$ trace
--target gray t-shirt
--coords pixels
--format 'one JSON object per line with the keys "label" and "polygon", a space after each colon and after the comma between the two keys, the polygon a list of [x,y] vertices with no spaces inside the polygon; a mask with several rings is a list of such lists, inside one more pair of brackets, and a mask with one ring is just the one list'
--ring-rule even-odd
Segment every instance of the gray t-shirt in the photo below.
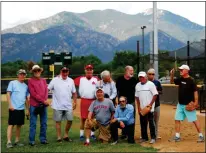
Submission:
{"label": "gray t-shirt", "polygon": [[105,98],[104,101],[100,102],[97,100],[93,101],[88,110],[90,111],[88,112],[93,112],[96,119],[100,124],[104,125],[108,125],[110,121],[112,112],[116,111],[115,110],[113,103],[110,99]]}

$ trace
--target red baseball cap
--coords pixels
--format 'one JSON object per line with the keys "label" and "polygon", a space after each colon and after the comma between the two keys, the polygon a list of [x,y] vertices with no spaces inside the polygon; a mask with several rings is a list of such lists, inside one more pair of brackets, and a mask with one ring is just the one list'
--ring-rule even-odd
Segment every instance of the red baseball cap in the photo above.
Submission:
{"label": "red baseball cap", "polygon": [[93,66],[90,64],[89,64],[85,66],[85,69],[93,69]]}

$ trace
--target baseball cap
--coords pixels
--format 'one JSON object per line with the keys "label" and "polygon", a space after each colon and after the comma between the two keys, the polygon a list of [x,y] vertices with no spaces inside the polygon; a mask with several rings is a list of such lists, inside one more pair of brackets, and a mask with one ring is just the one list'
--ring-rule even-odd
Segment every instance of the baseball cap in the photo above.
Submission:
{"label": "baseball cap", "polygon": [[19,69],[17,73],[18,74],[26,74],[26,71],[23,69]]}
{"label": "baseball cap", "polygon": [[64,66],[60,69],[63,70],[68,70],[69,72],[69,68],[65,66]]}
{"label": "baseball cap", "polygon": [[146,77],[147,76],[145,72],[144,71],[140,71],[142,72],[139,72],[138,77]]}
{"label": "baseball cap", "polygon": [[90,64],[89,64],[85,66],[85,69],[93,69],[93,66]]}
{"label": "baseball cap", "polygon": [[190,70],[189,66],[187,65],[182,65],[182,66],[178,68],[182,70],[184,69],[189,70]]}
{"label": "baseball cap", "polygon": [[103,88],[99,87],[97,87],[96,90],[96,92],[100,90],[104,92]]}

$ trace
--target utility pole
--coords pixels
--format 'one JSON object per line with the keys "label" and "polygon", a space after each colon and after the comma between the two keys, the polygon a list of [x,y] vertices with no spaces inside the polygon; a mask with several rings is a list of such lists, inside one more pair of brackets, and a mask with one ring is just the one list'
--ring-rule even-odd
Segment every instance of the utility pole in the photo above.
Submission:
{"label": "utility pole", "polygon": [[142,31],[142,43],[143,57],[143,63],[142,61],[143,65],[143,71],[144,69],[144,63],[145,65],[144,60],[144,53],[145,55],[144,50],[144,30],[146,27],[147,26],[143,26],[141,27]]}
{"label": "utility pole", "polygon": [[153,41],[154,39],[154,67],[156,75],[155,76],[156,79],[159,79],[158,63],[159,58],[158,60],[158,33],[157,18],[157,2],[153,2],[153,25],[154,37]]}

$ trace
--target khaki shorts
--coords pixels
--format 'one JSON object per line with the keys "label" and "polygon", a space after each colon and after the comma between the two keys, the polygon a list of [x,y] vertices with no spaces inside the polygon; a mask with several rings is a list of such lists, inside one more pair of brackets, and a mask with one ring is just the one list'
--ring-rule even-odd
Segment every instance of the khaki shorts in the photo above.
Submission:
{"label": "khaki shorts", "polygon": [[102,125],[94,119],[93,119],[89,122],[88,118],[87,120],[86,118],[85,125],[85,129],[90,129],[91,131],[91,129],[95,130],[99,129],[99,134],[98,138],[101,140],[107,141],[107,142],[109,141],[111,137],[110,130],[110,124],[105,126],[103,125]]}
{"label": "khaki shorts", "polygon": [[62,121],[63,120],[72,121],[73,119],[73,114],[72,110],[55,110],[54,108],[53,113],[53,119],[58,122]]}

